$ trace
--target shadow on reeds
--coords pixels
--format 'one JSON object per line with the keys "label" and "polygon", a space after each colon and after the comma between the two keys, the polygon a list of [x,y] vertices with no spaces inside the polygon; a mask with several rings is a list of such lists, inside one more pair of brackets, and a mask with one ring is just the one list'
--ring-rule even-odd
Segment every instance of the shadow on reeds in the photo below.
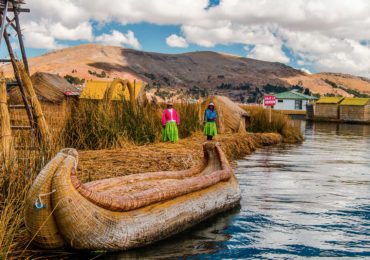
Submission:
{"label": "shadow on reeds", "polygon": [[281,134],[283,137],[283,141],[287,143],[297,143],[303,141],[303,137],[301,132],[299,128],[293,124],[293,122],[285,115],[275,111],[272,111],[271,122],[269,122],[269,111],[259,106],[242,106],[243,109],[249,112],[250,118],[250,124],[247,131],[258,133],[266,133],[268,132]]}

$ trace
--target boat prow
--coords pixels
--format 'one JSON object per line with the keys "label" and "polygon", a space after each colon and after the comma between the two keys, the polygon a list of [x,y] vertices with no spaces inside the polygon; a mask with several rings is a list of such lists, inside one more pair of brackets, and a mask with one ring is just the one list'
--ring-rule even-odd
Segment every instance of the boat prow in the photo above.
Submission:
{"label": "boat prow", "polygon": [[60,152],[47,164],[34,181],[26,201],[25,216],[26,227],[30,231],[34,244],[44,248],[56,248],[64,246],[69,246],[76,249],[85,249],[124,250],[149,244],[184,230],[215,214],[229,209],[240,203],[240,191],[238,183],[226,158],[218,143],[209,142],[204,144],[204,159],[202,164],[189,170],[177,171],[144,173],[95,181],[83,184],[77,178],[78,153],[73,149],[65,149]]}

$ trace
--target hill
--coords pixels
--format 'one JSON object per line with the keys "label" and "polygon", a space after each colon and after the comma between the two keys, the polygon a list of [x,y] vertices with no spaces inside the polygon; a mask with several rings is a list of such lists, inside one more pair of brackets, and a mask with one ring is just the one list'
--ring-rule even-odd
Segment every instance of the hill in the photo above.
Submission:
{"label": "hill", "polygon": [[[225,94],[235,99],[244,99],[250,97],[251,93],[255,96],[261,92],[282,91],[296,85],[302,88],[309,88],[312,92],[323,95],[328,93],[349,96],[360,93],[370,94],[370,80],[349,75],[324,73],[310,75],[280,63],[262,61],[226,54],[207,51],[178,54],[166,54],[147,52],[117,47],[94,44],[87,44],[58,50],[36,57],[29,59],[31,73],[38,71],[54,73],[64,76],[69,75],[79,78],[87,79],[120,77],[141,80],[155,86],[167,87],[176,90],[183,89],[191,92],[202,91],[209,93]],[[10,75],[11,71],[9,65],[1,67],[6,75]]]}

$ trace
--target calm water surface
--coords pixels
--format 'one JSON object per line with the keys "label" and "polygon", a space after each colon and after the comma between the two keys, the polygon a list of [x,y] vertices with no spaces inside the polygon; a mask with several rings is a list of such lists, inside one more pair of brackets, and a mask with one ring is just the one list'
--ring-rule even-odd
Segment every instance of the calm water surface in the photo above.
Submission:
{"label": "calm water surface", "polygon": [[216,259],[225,258],[234,259],[239,258],[270,259],[274,258],[285,259],[312,257],[336,258],[343,257],[344,259],[353,257],[370,258],[370,126],[359,125],[315,124],[300,122],[306,141],[301,145],[287,145],[262,149],[238,162],[236,172],[242,191],[242,199],[240,208],[218,216],[188,231],[149,247],[130,251],[110,258],[132,258],[139,257],[162,258],[199,258]]}

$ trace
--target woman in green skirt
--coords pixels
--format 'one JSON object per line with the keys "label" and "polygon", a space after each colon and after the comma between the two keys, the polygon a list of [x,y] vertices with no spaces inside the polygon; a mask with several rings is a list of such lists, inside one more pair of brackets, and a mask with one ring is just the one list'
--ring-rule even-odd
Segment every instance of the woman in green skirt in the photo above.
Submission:
{"label": "woman in green skirt", "polygon": [[165,142],[167,141],[174,142],[178,141],[179,140],[178,131],[178,127],[177,127],[180,123],[180,118],[177,112],[173,107],[173,103],[169,101],[168,103],[167,101],[167,108],[163,111],[162,118],[162,136],[161,140]]}
{"label": "woman in green skirt", "polygon": [[217,113],[215,109],[214,103],[211,102],[208,106],[209,107],[205,110],[204,117],[204,124],[205,122],[204,129],[204,135],[207,136],[207,140],[212,140],[215,135],[216,137],[217,133],[217,128],[216,123],[217,117]]}

